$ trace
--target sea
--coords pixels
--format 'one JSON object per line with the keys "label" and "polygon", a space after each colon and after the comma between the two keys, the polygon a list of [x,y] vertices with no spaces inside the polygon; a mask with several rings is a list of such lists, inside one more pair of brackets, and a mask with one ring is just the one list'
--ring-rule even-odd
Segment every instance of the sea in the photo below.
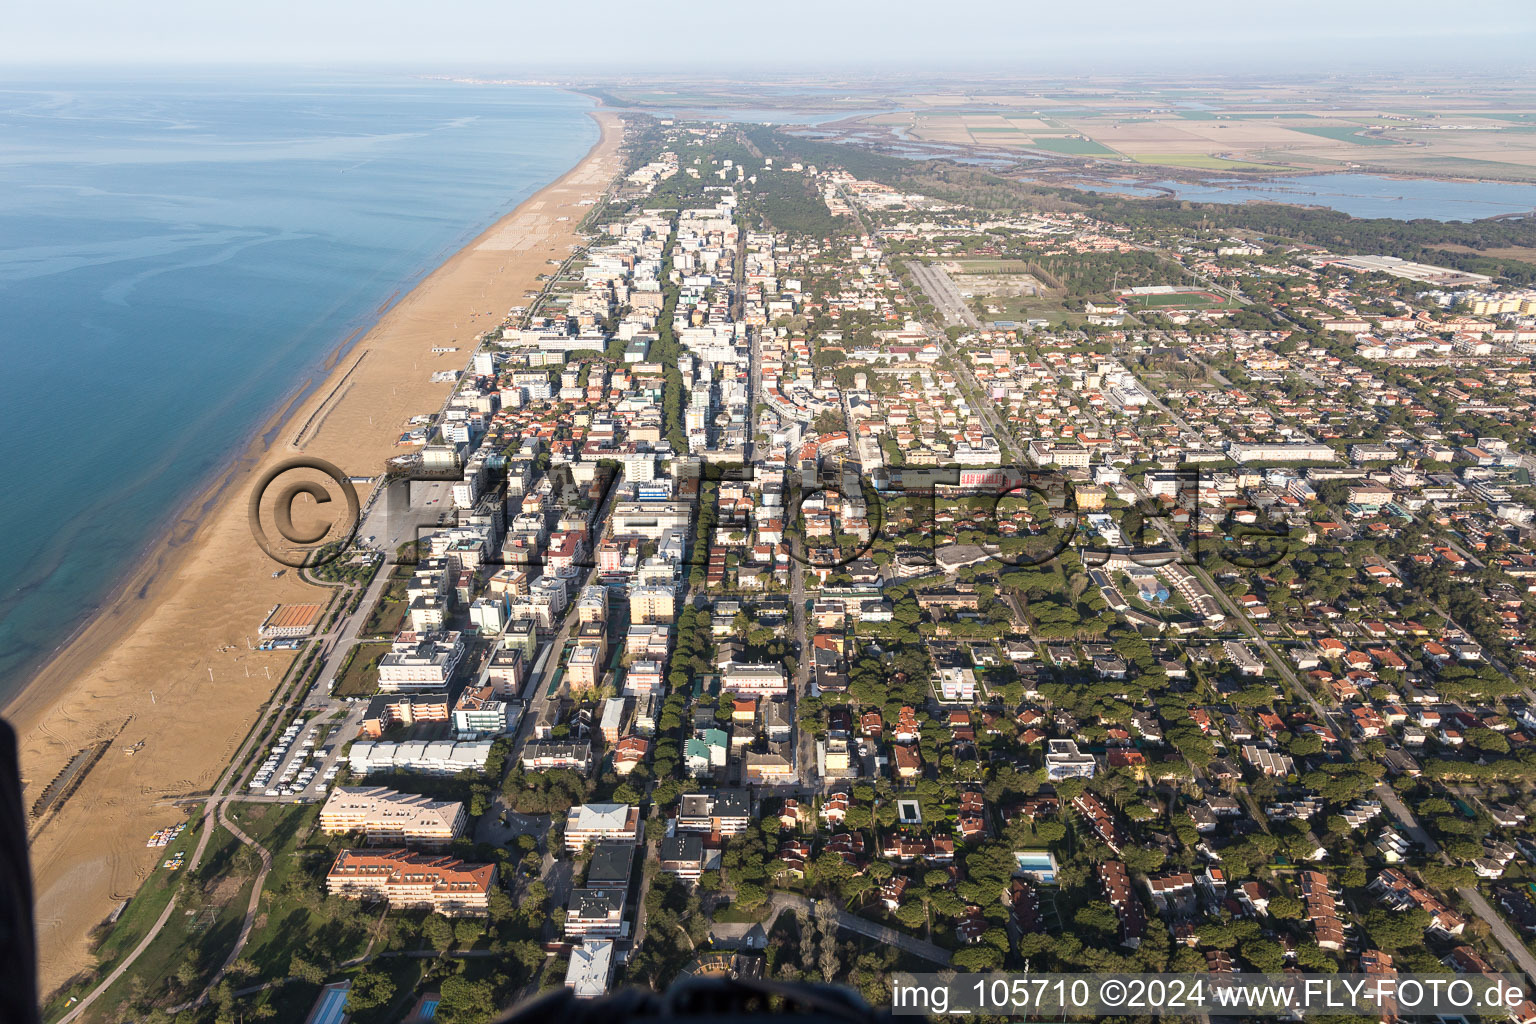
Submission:
{"label": "sea", "polygon": [[12,552],[0,590],[0,709],[71,633],[92,616],[160,535],[342,343],[364,329],[427,273],[523,200],[576,164],[598,139],[591,99],[552,88],[473,84],[356,74],[202,75],[168,77],[104,75],[0,82],[0,409],[11,431],[0,489],[0,532]]}

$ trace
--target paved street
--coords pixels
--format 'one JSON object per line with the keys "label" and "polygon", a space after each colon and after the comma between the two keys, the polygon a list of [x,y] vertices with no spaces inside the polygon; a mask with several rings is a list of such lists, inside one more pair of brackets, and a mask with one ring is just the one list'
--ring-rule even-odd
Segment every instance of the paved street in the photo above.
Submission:
{"label": "paved street", "polygon": [[914,260],[907,264],[914,278],[943,317],[945,326],[962,326],[975,330],[981,330],[981,324],[970,310],[953,281],[943,269],[936,266],[923,264]]}
{"label": "paved street", "polygon": [[1460,887],[1455,891],[1489,927],[1493,937],[1525,974],[1528,982],[1536,982],[1536,960],[1520,937],[1510,927],[1475,887]]}

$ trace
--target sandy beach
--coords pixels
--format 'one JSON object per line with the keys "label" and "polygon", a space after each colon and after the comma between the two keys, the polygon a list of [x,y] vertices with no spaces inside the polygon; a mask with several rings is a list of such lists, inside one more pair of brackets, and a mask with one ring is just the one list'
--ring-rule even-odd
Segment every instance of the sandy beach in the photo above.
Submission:
{"label": "sandy beach", "polygon": [[[271,444],[257,443],[187,511],[97,618],[48,664],[4,712],[19,733],[28,804],[82,746],[117,735],[117,741],[32,844],[42,992],[49,992],[92,963],[87,937],[118,901],[133,894],[160,854],[144,846],[150,832],[188,817],[171,800],[210,789],[293,659],[293,652],[256,652],[246,646],[271,607],[278,602],[325,601],[327,593],[300,580],[294,571],[272,579],[276,566],[254,541],[246,517],[251,485],[268,467],[300,453],[328,460],[350,474],[377,475],[411,416],[438,411],[451,385],[429,382],[433,372],[464,368],[476,339],[536,288],[549,260],[569,256],[577,225],[621,166],[619,116],[597,110],[603,136],[578,166],[509,213],[422,281],[330,368],[329,377],[259,434]],[[131,758],[118,749],[142,741],[145,745]],[[456,353],[432,354],[435,346],[458,346]]]}

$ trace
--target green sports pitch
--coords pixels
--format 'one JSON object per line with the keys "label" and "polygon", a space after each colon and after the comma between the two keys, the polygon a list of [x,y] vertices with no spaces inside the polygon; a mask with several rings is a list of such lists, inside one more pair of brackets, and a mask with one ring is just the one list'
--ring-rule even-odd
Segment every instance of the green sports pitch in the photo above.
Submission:
{"label": "green sports pitch", "polygon": [[1208,291],[1191,290],[1166,293],[1136,295],[1123,292],[1118,298],[1130,308],[1157,309],[1200,309],[1220,307],[1227,304],[1227,300],[1223,297]]}

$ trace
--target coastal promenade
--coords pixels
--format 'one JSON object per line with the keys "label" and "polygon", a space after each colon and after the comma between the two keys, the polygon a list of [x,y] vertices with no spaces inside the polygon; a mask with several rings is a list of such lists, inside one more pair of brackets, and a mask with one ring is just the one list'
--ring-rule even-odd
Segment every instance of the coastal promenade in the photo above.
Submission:
{"label": "coastal promenade", "polygon": [[[293,659],[293,653],[253,651],[248,642],[273,604],[314,600],[318,591],[292,571],[274,578],[274,565],[252,539],[246,506],[253,481],[274,465],[301,453],[327,460],[349,474],[376,475],[411,416],[439,409],[452,386],[429,379],[438,371],[462,368],[479,337],[542,285],[538,278],[579,244],[575,228],[621,167],[618,115],[597,111],[602,138],[575,169],[522,204],[456,254],[385,313],[374,328],[333,361],[332,375],[262,430],[258,441],[172,524],[164,544],[145,557],[141,571],[5,712],[17,729],[29,800],[81,748],[128,727],[32,845],[42,992],[51,991],[93,964],[87,937],[117,901],[135,892],[158,858],[143,837],[182,818],[170,800],[193,792],[214,792]],[[131,759],[117,750],[144,742]],[[216,797],[204,813],[216,814]]]}

